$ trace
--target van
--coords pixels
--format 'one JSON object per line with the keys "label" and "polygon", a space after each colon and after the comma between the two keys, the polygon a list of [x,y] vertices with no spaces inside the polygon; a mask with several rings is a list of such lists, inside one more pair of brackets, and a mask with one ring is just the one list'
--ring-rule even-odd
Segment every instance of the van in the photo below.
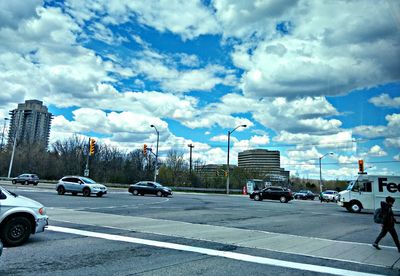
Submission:
{"label": "van", "polygon": [[338,205],[344,207],[350,212],[359,213],[362,209],[369,210],[374,210],[380,207],[380,202],[385,200],[388,195],[396,199],[395,203],[393,206],[393,211],[400,211],[400,176],[391,176],[375,175],[359,174],[355,180],[349,182],[347,189],[339,193],[339,198]]}
{"label": "van", "polygon": [[28,240],[30,235],[36,233],[43,232],[48,224],[48,218],[45,207],[40,203],[28,198],[16,194],[0,186],[0,238],[5,246],[10,247],[22,245],[24,243]]}

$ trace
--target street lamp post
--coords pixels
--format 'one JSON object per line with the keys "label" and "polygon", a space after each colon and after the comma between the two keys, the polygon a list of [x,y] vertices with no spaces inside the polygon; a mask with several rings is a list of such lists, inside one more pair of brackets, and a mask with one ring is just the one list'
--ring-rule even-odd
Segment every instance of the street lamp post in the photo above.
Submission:
{"label": "street lamp post", "polygon": [[322,167],[321,163],[323,162],[321,162],[324,157],[328,155],[333,155],[334,153],[332,152],[330,152],[323,155],[324,156],[319,157],[319,162],[320,178],[320,192],[322,192]]}
{"label": "street lamp post", "polygon": [[3,148],[4,135],[5,135],[6,122],[8,119],[9,118],[4,118],[4,124],[2,134],[1,145],[0,150],[4,149]]}
{"label": "street lamp post", "polygon": [[14,135],[15,135],[14,137],[12,153],[10,161],[9,169],[8,174],[8,178],[10,178],[12,169],[14,156],[16,145],[17,137],[19,133],[20,124],[21,122],[21,118],[23,117],[21,113],[19,115],[17,128]]}
{"label": "street lamp post", "polygon": [[155,183],[157,179],[157,175],[158,159],[158,155],[159,139],[159,132],[156,127],[152,124],[151,127],[154,128],[157,134],[157,140],[156,149],[155,168],[154,177],[154,181]]}
{"label": "street lamp post", "polygon": [[228,131],[228,141],[227,158],[227,176],[226,189],[226,193],[229,194],[230,178],[230,166],[229,162],[230,148],[230,136],[237,128],[242,127],[247,127],[247,125],[240,125],[236,127],[231,131]]}

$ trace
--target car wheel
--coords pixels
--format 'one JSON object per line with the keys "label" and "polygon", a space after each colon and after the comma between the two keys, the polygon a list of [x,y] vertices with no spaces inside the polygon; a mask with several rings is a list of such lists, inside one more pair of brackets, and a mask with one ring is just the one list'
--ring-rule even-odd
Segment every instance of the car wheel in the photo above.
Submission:
{"label": "car wheel", "polygon": [[361,207],[359,203],[355,202],[353,203],[352,203],[350,207],[351,211],[352,212],[356,213],[360,213],[362,208]]}
{"label": "car wheel", "polygon": [[39,184],[37,183],[33,183],[34,186],[37,186]]}
{"label": "car wheel", "polygon": [[29,182],[27,181],[24,182],[25,185],[29,185]]}
{"label": "car wheel", "polygon": [[59,186],[57,189],[58,195],[64,195],[65,193],[65,188],[63,186]]}
{"label": "car wheel", "polygon": [[260,195],[256,194],[255,196],[254,194],[254,200],[256,201],[260,201],[261,198]]}
{"label": "car wheel", "polygon": [[163,193],[160,191],[159,191],[155,194],[159,197],[162,197]]}
{"label": "car wheel", "polygon": [[75,196],[77,195],[77,192],[72,192],[72,195]]}
{"label": "car wheel", "polygon": [[1,238],[5,245],[8,246],[12,247],[21,245],[27,241],[30,235],[32,228],[32,226],[30,222],[27,218],[23,217],[15,217],[6,222],[6,223],[1,234]]}
{"label": "car wheel", "polygon": [[139,194],[138,190],[133,190],[132,194],[136,196]]}
{"label": "car wheel", "polygon": [[12,180],[12,184],[16,184],[16,180]]}
{"label": "car wheel", "polygon": [[279,199],[281,203],[286,203],[287,201],[287,200],[285,196],[281,196],[280,199]]}
{"label": "car wheel", "polygon": [[314,200],[316,198],[312,197],[311,200]]}
{"label": "car wheel", "polygon": [[91,193],[89,188],[84,188],[83,191],[83,196],[86,197],[90,197],[90,195]]}
{"label": "car wheel", "polygon": [[104,193],[100,192],[95,195],[98,197],[102,197],[104,195],[102,194]]}

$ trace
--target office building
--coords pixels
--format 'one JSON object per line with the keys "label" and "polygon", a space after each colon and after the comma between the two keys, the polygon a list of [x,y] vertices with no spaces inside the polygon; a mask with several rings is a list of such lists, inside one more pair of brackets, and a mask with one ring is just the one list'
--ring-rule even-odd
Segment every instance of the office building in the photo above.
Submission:
{"label": "office building", "polygon": [[280,167],[280,152],[276,150],[272,151],[263,149],[255,149],[251,150],[248,150],[238,153],[238,167],[248,171],[256,172],[261,174],[264,178],[266,180],[273,182],[286,182],[289,180],[289,176],[290,172],[285,170]]}
{"label": "office building", "polygon": [[51,123],[53,116],[43,104],[41,101],[35,100],[28,100],[24,103],[18,104],[18,108],[9,112],[10,116],[10,123],[8,139],[8,145],[12,147],[16,135],[17,137],[17,143],[40,144],[47,148],[49,141]]}

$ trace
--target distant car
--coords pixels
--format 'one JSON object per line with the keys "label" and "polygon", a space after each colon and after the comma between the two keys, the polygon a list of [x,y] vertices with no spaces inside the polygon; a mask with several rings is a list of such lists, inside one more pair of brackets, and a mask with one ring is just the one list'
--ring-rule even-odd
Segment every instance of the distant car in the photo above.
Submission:
{"label": "distant car", "polygon": [[322,193],[322,201],[333,202],[337,202],[339,198],[339,195],[337,191],[331,190],[327,190]]}
{"label": "distant car", "polygon": [[46,214],[46,210],[44,206],[38,202],[28,198],[16,194],[1,187],[0,188],[0,237],[5,246],[12,247],[21,245],[26,242],[31,234],[43,232],[48,224],[48,217]]}
{"label": "distant car", "polygon": [[39,178],[36,174],[32,174],[24,173],[26,174],[22,174],[12,179],[12,184],[22,183],[23,184],[27,185],[32,184],[36,186],[39,182]]}
{"label": "distant car", "polygon": [[257,190],[250,194],[250,199],[254,199],[256,201],[260,201],[264,199],[267,199],[278,200],[283,203],[286,203],[293,199],[293,198],[292,194],[290,190],[286,188],[280,187],[269,186],[261,190]]}
{"label": "distant car", "polygon": [[101,197],[105,194],[107,194],[107,187],[104,185],[96,183],[95,181],[89,178],[80,176],[65,176],[59,180],[56,186],[56,190],[59,195],[63,195],[67,192],[71,192],[73,196],[79,194],[77,193],[82,193],[84,197],[88,197],[93,194],[97,196],[97,197]]}
{"label": "distant car", "polygon": [[300,190],[300,191],[295,193],[294,196],[295,199],[305,199],[305,200],[309,199],[313,200],[315,199],[315,195],[312,191],[308,190]]}
{"label": "distant car", "polygon": [[172,195],[172,191],[170,188],[162,186],[162,185],[156,182],[148,181],[140,181],[140,182],[130,185],[128,192],[133,194],[134,195],[139,195],[152,194],[156,195],[160,197],[163,196],[168,197],[166,196]]}

